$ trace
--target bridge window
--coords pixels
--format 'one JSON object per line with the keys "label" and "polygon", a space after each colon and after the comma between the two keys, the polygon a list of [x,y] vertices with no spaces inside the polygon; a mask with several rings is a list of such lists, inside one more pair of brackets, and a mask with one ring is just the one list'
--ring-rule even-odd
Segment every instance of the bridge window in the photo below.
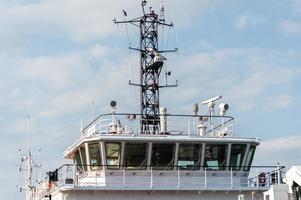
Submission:
{"label": "bridge window", "polygon": [[88,145],[89,147],[90,160],[91,170],[98,170],[102,168],[101,164],[101,160],[100,147],[99,143],[93,143]]}
{"label": "bridge window", "polygon": [[84,146],[83,145],[80,149],[80,153],[83,167],[86,172],[87,169],[87,165],[86,154],[86,150]]}
{"label": "bridge window", "polygon": [[85,147],[82,146],[80,149],[80,157],[82,158],[82,162],[84,167],[84,170],[87,171],[87,162],[86,151]]}
{"label": "bridge window", "polygon": [[173,169],[174,161],[174,153],[175,145],[173,144],[165,144],[159,143],[161,144],[153,144],[152,147],[152,153],[151,164],[153,168],[153,169],[157,169],[160,170],[160,169],[164,170],[169,169]]}
{"label": "bridge window", "polygon": [[195,170],[200,169],[201,160],[202,144],[180,144],[179,149],[178,161],[177,166],[178,164],[179,169],[190,169]]}
{"label": "bridge window", "polygon": [[77,167],[79,170],[79,171],[83,171],[83,168],[81,159],[79,150],[75,152],[75,160]]}
{"label": "bridge window", "polygon": [[246,149],[246,145],[240,144],[233,144],[231,145],[231,149],[230,164],[229,169],[236,170],[240,170],[243,160]]}
{"label": "bridge window", "polygon": [[86,152],[84,147],[82,147],[84,146],[80,147],[78,151],[75,152],[75,161],[77,166],[80,171],[85,171],[87,170],[86,157]]}
{"label": "bridge window", "polygon": [[147,161],[148,144],[146,143],[126,143],[125,148],[125,157],[124,164],[126,167],[126,169],[146,169]]}
{"label": "bridge window", "polygon": [[252,163],[256,147],[254,146],[250,146],[250,148],[247,154],[245,167],[244,168],[245,171],[249,171]]}
{"label": "bridge window", "polygon": [[204,164],[206,169],[211,170],[225,170],[225,168],[227,161],[227,144],[207,144],[205,150],[205,157]]}
{"label": "bridge window", "polygon": [[119,169],[120,165],[120,160],[121,144],[119,143],[107,143],[105,144],[106,156],[106,160],[108,167],[108,169]]}

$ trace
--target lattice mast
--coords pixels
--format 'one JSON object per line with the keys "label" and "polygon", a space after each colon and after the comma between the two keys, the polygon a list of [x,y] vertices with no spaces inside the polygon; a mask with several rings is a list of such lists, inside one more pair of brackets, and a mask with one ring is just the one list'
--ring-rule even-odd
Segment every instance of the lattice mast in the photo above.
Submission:
{"label": "lattice mast", "polygon": [[[141,5],[142,5],[143,16],[130,20],[118,21],[114,20],[114,23],[119,24],[121,23],[132,24],[139,27],[140,33],[140,48],[135,48],[129,47],[130,49],[140,51],[140,84],[129,82],[131,85],[140,86],[140,101],[141,123],[141,132],[144,134],[149,134],[156,133],[160,125],[159,114],[160,104],[159,93],[159,89],[165,87],[173,87],[177,85],[167,85],[169,84],[161,85],[159,83],[159,79],[163,65],[163,61],[167,59],[159,53],[168,52],[173,52],[178,49],[170,50],[158,50],[158,30],[159,26],[164,26],[171,27],[174,25],[171,23],[165,23],[164,14],[164,9],[163,5],[161,6],[160,17],[155,12],[150,6],[149,9],[149,13],[147,13],[145,8],[147,2],[144,0]],[[123,9],[124,16],[127,16],[127,14]]]}

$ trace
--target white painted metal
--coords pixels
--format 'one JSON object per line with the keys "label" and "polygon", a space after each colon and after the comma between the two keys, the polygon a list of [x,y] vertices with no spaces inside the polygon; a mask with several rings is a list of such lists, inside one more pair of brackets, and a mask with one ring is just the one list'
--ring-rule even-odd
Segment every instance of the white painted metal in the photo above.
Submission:
{"label": "white painted metal", "polygon": [[288,200],[289,186],[286,184],[280,184],[278,185],[272,185],[270,189],[268,191],[264,192],[264,200]]}

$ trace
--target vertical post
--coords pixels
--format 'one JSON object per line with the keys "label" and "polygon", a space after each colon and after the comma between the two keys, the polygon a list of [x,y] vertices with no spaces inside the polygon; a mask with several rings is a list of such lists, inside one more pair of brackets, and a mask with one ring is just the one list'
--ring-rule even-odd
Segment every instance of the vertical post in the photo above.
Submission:
{"label": "vertical post", "polygon": [[98,177],[97,168],[95,171],[95,187],[97,184],[97,175]]}
{"label": "vertical post", "polygon": [[191,124],[189,123],[191,123],[189,119],[188,120],[188,134],[190,137],[191,133]]}
{"label": "vertical post", "polygon": [[153,186],[153,171],[151,166],[150,170],[151,174],[151,178],[150,187],[152,190]]}
{"label": "vertical post", "polygon": [[180,174],[180,170],[178,166],[177,173],[178,177],[177,175],[177,180],[178,186],[177,186],[179,190],[181,185]]}
{"label": "vertical post", "polygon": [[152,165],[151,167],[152,162],[151,164],[152,158],[152,142],[149,143],[147,158],[147,169],[152,169]]}
{"label": "vertical post", "polygon": [[278,162],[277,167],[277,183],[280,184],[281,183],[281,179],[280,181],[281,178],[280,173],[280,166]]}
{"label": "vertical post", "polygon": [[126,173],[125,168],[124,166],[123,173],[123,188],[127,187],[126,186]]}
{"label": "vertical post", "polygon": [[77,168],[75,162],[73,165],[73,186],[76,186],[78,184],[77,173]]}
{"label": "vertical post", "polygon": [[206,167],[204,171],[205,175],[205,188],[207,188],[207,172]]}
{"label": "vertical post", "polygon": [[233,171],[231,166],[230,171],[231,175],[230,173],[231,179],[231,188],[235,187],[234,186],[233,179]]}
{"label": "vertical post", "polygon": [[90,156],[88,143],[85,143],[84,145],[86,157],[86,163],[83,164],[87,166],[87,171],[90,171],[91,169],[90,160]]}
{"label": "vertical post", "polygon": [[258,168],[256,174],[257,188],[259,188],[260,181],[259,180],[259,173]]}
{"label": "vertical post", "polygon": [[124,161],[125,147],[125,142],[123,142],[125,141],[121,142],[121,148],[120,161],[119,166],[123,167],[123,168],[126,166],[123,166]]}
{"label": "vertical post", "polygon": [[179,168],[178,163],[178,158],[179,150],[179,146],[180,146],[178,142],[175,144],[174,162],[174,170],[177,170]]}

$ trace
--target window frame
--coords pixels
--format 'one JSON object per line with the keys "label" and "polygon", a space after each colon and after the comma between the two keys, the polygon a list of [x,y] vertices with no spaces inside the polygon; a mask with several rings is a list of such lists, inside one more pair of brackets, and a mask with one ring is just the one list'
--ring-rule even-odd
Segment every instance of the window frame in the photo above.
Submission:
{"label": "window frame", "polygon": [[[229,164],[228,169],[231,170],[236,171],[240,171],[242,169],[245,156],[246,156],[247,150],[248,145],[247,144],[239,143],[233,143],[232,145],[231,143],[230,151]],[[232,151],[233,153],[233,146],[244,146],[244,150],[243,150],[239,166],[233,165],[232,165],[231,161],[232,155],[233,157]]]}
{"label": "window frame", "polygon": [[[204,170],[215,171],[226,171],[227,169],[228,157],[229,147],[228,143],[205,143],[205,148],[203,162],[203,166]],[[225,149],[224,154],[224,159],[220,166],[220,164],[218,158],[216,159],[218,163],[217,164],[219,165],[215,166],[211,166],[210,168],[206,162],[211,160],[213,159],[206,159],[207,147],[207,146],[211,146],[211,148],[213,147],[224,146]],[[213,153],[212,151],[211,153]]]}
{"label": "window frame", "polygon": [[[253,161],[256,150],[256,145],[252,144],[251,144],[247,150],[247,152],[245,160],[245,165],[243,169],[245,171],[250,171],[251,166]],[[249,157],[249,155],[251,152],[251,156]],[[253,150],[252,151],[252,152],[249,151]],[[248,162],[248,157],[249,159],[249,160]]]}
{"label": "window frame", "polygon": [[[101,146],[99,142],[90,142],[92,143],[88,143],[88,148],[89,152],[88,150],[89,156],[89,161],[90,169],[93,171],[95,171],[103,169],[102,160]],[[95,165],[91,163],[92,158],[91,154],[91,150],[90,146],[92,145],[97,145],[98,147],[98,165]]]}
{"label": "window frame", "polygon": [[[105,149],[104,147],[105,151],[105,157],[107,169],[112,170],[116,170],[120,169],[122,158],[121,159],[122,153],[122,146],[123,146],[121,142],[111,142],[109,141],[104,143]],[[118,160],[118,165],[109,165],[108,162],[108,154],[107,154],[108,149],[107,145],[110,144],[117,144],[119,147],[118,158],[117,156]],[[112,159],[111,157],[110,159]]]}
{"label": "window frame", "polygon": [[[176,162],[177,169],[184,170],[200,170],[203,158],[203,143],[179,143],[178,147],[177,160],[177,164]],[[191,161],[196,161],[196,163],[189,167],[189,165],[186,165],[186,169],[185,166],[181,166],[179,165],[179,161],[183,160],[183,156],[181,160],[180,157],[181,159],[180,153],[181,155],[181,147],[184,147],[182,146],[190,147],[194,146],[198,146],[198,150],[197,154],[198,160],[193,160]],[[193,156],[195,156],[194,153],[193,151]],[[194,151],[194,149],[191,150]]]}
{"label": "window frame", "polygon": [[[152,144],[151,155],[150,160],[151,168],[155,170],[173,170],[175,165],[175,157],[176,147],[176,143],[166,142],[168,143],[163,143],[153,142]],[[154,156],[155,158],[154,153],[155,153],[154,148],[157,145],[171,145],[172,147],[172,151],[171,153],[172,157],[170,161],[167,166],[162,166],[162,164],[156,165],[154,165]],[[170,164],[171,162],[171,166]]]}
{"label": "window frame", "polygon": [[[148,158],[148,154],[150,146],[148,142],[137,142],[129,141],[131,142],[126,142],[124,145],[124,150],[123,167],[124,165],[125,169],[130,170],[146,170],[147,168]],[[128,165],[126,162],[127,162],[127,145],[134,145],[136,144],[145,145],[145,150],[143,163],[144,163],[143,165],[135,166]]]}

